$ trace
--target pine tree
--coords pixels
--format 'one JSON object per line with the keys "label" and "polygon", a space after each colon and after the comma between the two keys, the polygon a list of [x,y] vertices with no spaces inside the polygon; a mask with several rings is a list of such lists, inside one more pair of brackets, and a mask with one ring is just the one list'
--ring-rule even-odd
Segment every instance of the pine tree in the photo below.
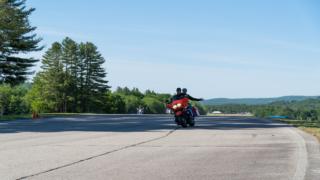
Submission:
{"label": "pine tree", "polygon": [[46,104],[47,110],[57,112],[102,112],[105,108],[104,101],[107,99],[106,94],[109,88],[105,79],[106,75],[105,69],[102,66],[105,61],[101,54],[97,51],[97,47],[91,43],[84,43],[78,44],[70,38],[65,38],[61,44],[56,42],[52,46],[44,55],[42,61],[42,71],[38,73],[35,79],[34,86],[31,98],[36,99],[35,105],[42,104],[40,105]]}
{"label": "pine tree", "polygon": [[82,43],[79,45],[80,53],[80,58],[81,56],[83,66],[81,67],[80,80],[81,83],[80,87],[81,91],[82,107],[82,111],[85,111],[89,112],[92,103],[99,103],[100,99],[99,97],[103,96],[110,87],[106,84],[109,82],[105,80],[106,74],[105,69],[101,66],[104,64],[105,60],[98,51],[96,46],[93,44],[88,42],[86,43]]}
{"label": "pine tree", "polygon": [[[64,78],[65,76],[63,68],[62,59],[62,45],[56,42],[45,52],[45,54],[42,59],[42,71],[38,73],[34,79],[34,81],[32,89],[32,93],[29,93],[29,98],[35,100],[35,105],[40,104],[44,110],[51,112],[65,112],[64,101],[63,96],[65,92],[64,83]],[[38,106],[36,111],[39,111]]]}
{"label": "pine tree", "polygon": [[65,103],[69,102],[71,106],[66,105],[66,107],[72,108],[69,111],[76,112],[77,105],[79,93],[78,90],[78,76],[80,63],[79,52],[79,46],[75,41],[68,37],[66,37],[62,42],[63,57],[62,57],[64,65],[66,78],[65,76],[65,87],[67,90],[65,96]]}
{"label": "pine tree", "polygon": [[30,25],[30,24],[28,19],[29,15],[36,9],[32,8],[27,9],[25,5],[25,0],[0,0],[0,83],[8,83],[12,85],[18,84],[26,80],[28,74],[33,74],[29,70],[38,60],[31,58],[26,58],[18,57],[19,54],[23,53],[27,53],[33,51],[39,51],[44,47],[39,47],[38,45],[41,39],[36,37],[38,36],[32,32],[37,28]]}
{"label": "pine tree", "polygon": [[45,94],[47,98],[50,102],[51,106],[55,112],[64,112],[67,110],[64,106],[64,94],[65,94],[67,90],[65,87],[65,82],[64,76],[65,78],[65,73],[63,69],[62,57],[63,55],[62,49],[62,45],[60,44],[61,43],[55,42],[50,49],[49,48],[43,57],[42,62],[42,68],[43,68],[45,72],[44,72],[42,77],[45,83],[44,85],[45,90]]}

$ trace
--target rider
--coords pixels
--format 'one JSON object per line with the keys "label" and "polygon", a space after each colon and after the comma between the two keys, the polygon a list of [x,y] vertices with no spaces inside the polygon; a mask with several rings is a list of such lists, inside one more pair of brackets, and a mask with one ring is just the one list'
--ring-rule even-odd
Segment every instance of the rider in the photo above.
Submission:
{"label": "rider", "polygon": [[195,98],[191,96],[188,94],[187,95],[187,90],[188,89],[184,88],[182,90],[182,95],[180,95],[184,98],[187,98],[193,101],[201,101],[204,99],[202,98]]}
{"label": "rider", "polygon": [[[187,98],[193,101],[201,101],[204,99],[202,98],[195,98],[191,96],[188,94],[187,95],[187,90],[188,89],[184,88],[182,90],[182,98]],[[197,115],[196,110],[189,102],[188,108],[192,114],[193,118],[194,117]]]}
{"label": "rider", "polygon": [[184,96],[184,94],[182,94],[182,91],[180,87],[179,86],[176,90],[176,94],[172,97],[171,98],[170,102],[173,102],[174,100],[178,100],[183,98]]}

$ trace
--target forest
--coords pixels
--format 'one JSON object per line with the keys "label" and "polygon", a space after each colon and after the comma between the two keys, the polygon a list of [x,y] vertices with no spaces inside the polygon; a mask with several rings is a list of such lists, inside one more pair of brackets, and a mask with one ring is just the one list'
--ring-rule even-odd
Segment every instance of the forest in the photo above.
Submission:
{"label": "forest", "polygon": [[280,101],[264,105],[254,105],[236,104],[218,105],[208,106],[208,112],[216,111],[220,111],[224,113],[229,114],[242,113],[249,112],[253,114],[258,117],[283,116],[289,119],[305,120],[316,121],[320,121],[320,98],[311,98],[313,99],[308,99],[301,101],[292,101],[288,102],[284,101]]}

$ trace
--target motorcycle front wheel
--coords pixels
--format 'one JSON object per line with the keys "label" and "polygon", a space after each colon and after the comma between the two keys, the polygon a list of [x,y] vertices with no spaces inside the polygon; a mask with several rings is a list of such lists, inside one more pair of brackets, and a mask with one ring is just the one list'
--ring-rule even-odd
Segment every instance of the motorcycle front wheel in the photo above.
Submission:
{"label": "motorcycle front wheel", "polygon": [[194,127],[195,126],[195,122],[193,121],[194,122],[190,122],[189,125],[190,127]]}
{"label": "motorcycle front wheel", "polygon": [[188,124],[186,118],[185,118],[182,116],[176,116],[175,119],[177,125],[180,125],[184,128],[186,128]]}

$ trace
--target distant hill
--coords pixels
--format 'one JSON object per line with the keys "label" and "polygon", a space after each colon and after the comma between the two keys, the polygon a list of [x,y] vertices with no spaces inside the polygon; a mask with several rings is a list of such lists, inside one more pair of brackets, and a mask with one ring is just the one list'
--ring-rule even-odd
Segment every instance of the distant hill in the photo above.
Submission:
{"label": "distant hill", "polygon": [[237,99],[221,98],[215,98],[207,100],[203,100],[205,101],[201,102],[205,105],[216,105],[235,104],[239,104],[254,105],[258,105],[267,104],[280,101],[290,102],[295,101],[302,101],[308,99],[313,99],[320,98],[319,96],[282,96],[284,97],[270,98],[241,98]]}

